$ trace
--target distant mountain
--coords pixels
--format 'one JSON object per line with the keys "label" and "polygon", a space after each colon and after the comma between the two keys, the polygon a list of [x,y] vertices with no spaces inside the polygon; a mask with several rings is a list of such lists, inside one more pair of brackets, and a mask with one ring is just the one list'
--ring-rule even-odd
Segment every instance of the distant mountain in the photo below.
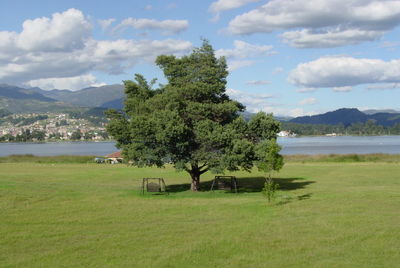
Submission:
{"label": "distant mountain", "polygon": [[293,119],[293,117],[287,116],[275,116],[274,114],[274,118],[279,121],[284,122],[291,121],[289,120]]}
{"label": "distant mountain", "polygon": [[45,112],[49,111],[56,112],[70,111],[84,107],[90,108],[95,107],[122,109],[123,105],[124,91],[124,86],[119,84],[106,86],[85,88],[77,91],[63,90],[56,89],[47,91],[36,87],[28,89],[10,85],[0,84],[0,109],[6,109],[11,112],[16,113],[39,112]]}
{"label": "distant mountain", "polygon": [[95,108],[91,108],[83,113],[84,115],[88,116],[105,117],[105,116],[104,112],[109,109],[108,108],[98,107],[93,107]]}
{"label": "distant mountain", "polygon": [[100,107],[109,108],[113,109],[122,110],[124,106],[124,99],[126,98],[122,97],[124,98],[119,98],[114,100],[103,103]]}
{"label": "distant mountain", "polygon": [[[249,112],[247,111],[243,111],[245,112],[241,112],[240,115],[242,115],[246,121],[250,120],[256,113]],[[274,119],[282,122],[283,121],[288,121],[294,117],[279,116],[275,116],[274,114]]]}
{"label": "distant mountain", "polygon": [[344,108],[332,112],[328,112],[323,114],[310,116],[305,116],[293,118],[289,121],[294,123],[311,124],[326,124],[333,125],[340,124],[349,125],[353,123],[362,122],[367,121],[368,117],[367,115],[354,108],[350,109]]}
{"label": "distant mountain", "polygon": [[0,109],[5,109],[13,113],[42,113],[49,112],[62,113],[68,111],[72,111],[81,110],[82,108],[73,105],[55,101],[41,101],[33,99],[16,99],[0,97]]}
{"label": "distant mountain", "polygon": [[113,101],[118,102],[117,100],[124,98],[124,86],[120,84],[116,84],[114,85],[109,85],[98,87],[91,87],[82,89],[77,91],[63,90],[54,90],[46,91],[42,90],[41,93],[46,96],[53,99],[64,102],[80,106],[87,107],[101,107],[112,108],[104,105],[108,103]]}
{"label": "distant mountain", "polygon": [[28,113],[35,112],[39,113],[48,112],[61,112],[75,110],[78,108],[74,105],[60,102],[54,99],[49,97],[42,94],[40,88],[39,90],[35,89],[27,89],[11,85],[1,84],[0,87],[0,109],[8,111],[12,113]]}
{"label": "distant mountain", "polygon": [[377,124],[385,126],[392,126],[397,123],[400,123],[400,113],[375,113],[377,114],[370,115],[368,118],[372,120],[375,120]]}
{"label": "distant mountain", "polygon": [[[48,91],[37,88],[31,88],[27,89],[10,85],[0,84],[0,110],[3,109],[13,113],[46,112],[59,112],[76,111],[83,112],[88,111],[89,114],[98,115],[102,115],[107,108],[122,109],[125,96],[124,91],[124,86],[120,84],[85,88],[77,91],[63,90],[56,89]],[[387,126],[391,126],[400,122],[400,112],[393,110],[367,110],[362,112],[354,108],[344,108],[338,110],[317,115],[292,118],[275,116],[276,120],[304,124],[322,124],[333,125],[342,124],[346,126],[356,123],[364,123],[370,119],[380,125]],[[241,114],[248,120],[255,114],[246,111]],[[90,108],[96,108],[91,110]]]}
{"label": "distant mountain", "polygon": [[52,98],[46,96],[36,91],[22,88],[10,85],[4,84],[0,84],[0,98],[14,99],[19,100],[35,100],[45,102],[56,102],[56,100]]}
{"label": "distant mountain", "polygon": [[381,113],[367,114],[362,112],[357,109],[353,108],[343,108],[338,110],[317,115],[297,117],[288,121],[290,122],[304,124],[319,124],[334,125],[343,124],[345,127],[354,123],[364,123],[370,120],[374,120],[377,124],[385,126],[391,126],[397,123],[400,123],[400,113]]}
{"label": "distant mountain", "polygon": [[397,111],[393,109],[384,109],[380,110],[374,109],[370,109],[368,110],[363,110],[362,112],[368,115],[371,115],[379,113],[400,113],[400,111]]}
{"label": "distant mountain", "polygon": [[6,109],[2,108],[0,108],[0,118],[1,118],[11,115],[12,113]]}

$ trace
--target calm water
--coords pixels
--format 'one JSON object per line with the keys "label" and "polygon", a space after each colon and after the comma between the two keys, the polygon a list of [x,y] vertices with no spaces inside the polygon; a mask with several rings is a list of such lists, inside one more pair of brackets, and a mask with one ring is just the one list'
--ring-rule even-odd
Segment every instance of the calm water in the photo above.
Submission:
{"label": "calm water", "polygon": [[[283,146],[282,154],[290,155],[291,154],[346,154],[355,153],[360,154],[377,153],[400,154],[400,136],[377,136],[369,137],[347,136],[340,136],[336,137],[310,137],[288,138],[278,138],[278,143]],[[61,142],[57,143],[0,143],[0,156],[5,156],[15,154],[32,154],[41,156],[64,155],[93,155],[102,156],[117,151],[113,142]]]}
{"label": "calm water", "polygon": [[31,154],[41,156],[68,155],[92,155],[101,156],[109,154],[118,150],[114,145],[114,142],[50,142],[48,143],[0,143],[0,156],[4,156],[16,154]]}
{"label": "calm water", "polygon": [[279,138],[278,140],[279,144],[283,147],[281,152],[288,155],[293,154],[307,154],[311,155],[316,154],[364,154],[377,153],[396,154],[400,154],[400,136],[339,136],[335,137],[310,137],[288,138]]}

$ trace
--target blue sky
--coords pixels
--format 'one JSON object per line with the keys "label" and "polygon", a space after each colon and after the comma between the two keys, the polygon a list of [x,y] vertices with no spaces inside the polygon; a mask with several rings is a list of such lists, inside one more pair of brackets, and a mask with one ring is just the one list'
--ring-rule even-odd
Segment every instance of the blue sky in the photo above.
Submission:
{"label": "blue sky", "polygon": [[155,57],[160,54],[186,55],[195,47],[201,45],[201,38],[208,38],[219,56],[226,56],[230,71],[227,88],[229,95],[245,104],[248,110],[253,112],[261,110],[279,115],[296,116],[320,113],[344,107],[364,109],[399,109],[400,90],[400,0],[269,0],[223,0],[209,1],[145,0],[141,1],[43,0],[28,1],[16,0],[2,0],[0,12],[0,82],[28,87],[37,86],[47,90],[55,88],[76,90],[84,87],[116,83],[133,78],[134,73],[141,73],[149,79],[156,77],[163,83],[162,73],[154,64]]}

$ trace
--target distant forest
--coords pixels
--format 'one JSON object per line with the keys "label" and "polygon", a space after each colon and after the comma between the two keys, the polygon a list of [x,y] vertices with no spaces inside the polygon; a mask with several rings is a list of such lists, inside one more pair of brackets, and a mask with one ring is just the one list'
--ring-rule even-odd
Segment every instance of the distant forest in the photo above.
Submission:
{"label": "distant forest", "polygon": [[339,135],[400,135],[400,123],[395,124],[392,126],[385,126],[379,125],[373,120],[369,120],[364,123],[354,123],[347,126],[340,124],[335,125],[321,124],[304,124],[289,122],[281,122],[281,129],[301,136],[318,135],[324,135],[328,134],[335,133]]}

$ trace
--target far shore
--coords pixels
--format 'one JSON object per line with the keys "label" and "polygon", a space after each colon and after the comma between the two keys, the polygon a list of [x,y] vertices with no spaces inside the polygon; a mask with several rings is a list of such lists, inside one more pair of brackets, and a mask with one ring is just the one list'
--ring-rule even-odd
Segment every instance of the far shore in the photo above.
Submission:
{"label": "far shore", "polygon": [[[304,163],[329,162],[345,163],[358,162],[375,162],[400,163],[400,153],[398,154],[330,154],[308,155],[284,155],[284,159],[285,163],[297,162]],[[66,155],[44,156],[39,156],[31,154],[20,154],[18,155],[0,156],[0,163],[39,163],[43,164],[48,163],[57,163],[61,164],[66,163],[95,163],[95,158],[100,156],[98,155]],[[126,161],[120,164],[128,164]]]}
{"label": "far shore", "polygon": [[[36,141],[0,141],[0,144],[38,144],[57,143],[106,143],[115,142],[115,140],[109,139],[107,140],[58,140]],[[385,137],[400,136],[400,135],[394,135],[396,134],[390,135],[386,134],[380,135],[348,135],[342,134],[330,135],[326,134],[328,135],[307,135],[285,136],[279,136],[278,139],[285,138],[294,138],[315,137],[327,137],[331,138],[340,137]]]}

